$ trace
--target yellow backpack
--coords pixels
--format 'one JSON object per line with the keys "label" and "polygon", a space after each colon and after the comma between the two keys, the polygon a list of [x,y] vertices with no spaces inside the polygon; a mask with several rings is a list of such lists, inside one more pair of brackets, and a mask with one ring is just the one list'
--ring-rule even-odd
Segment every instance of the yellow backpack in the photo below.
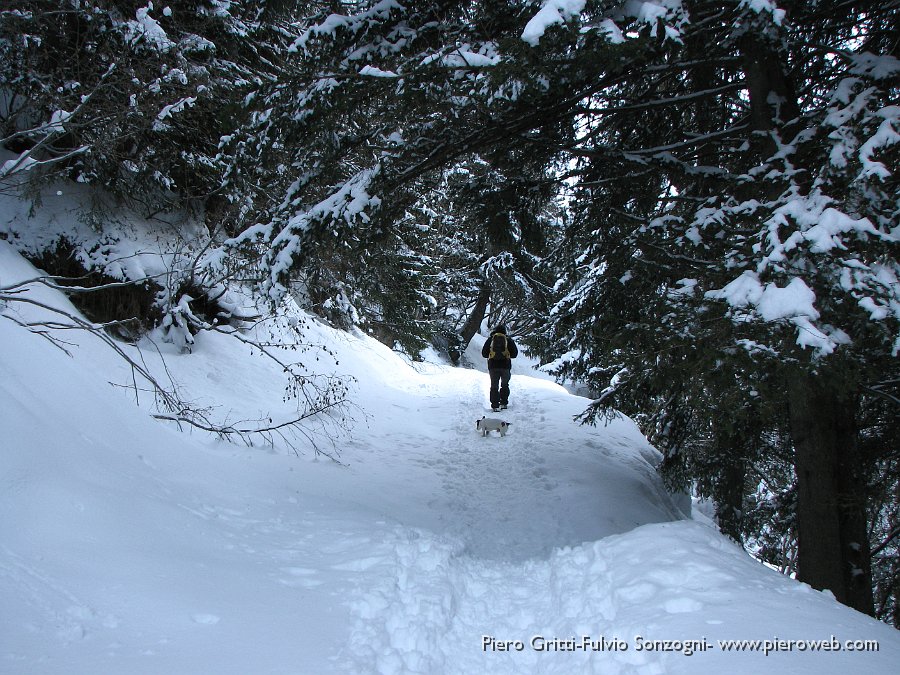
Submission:
{"label": "yellow backpack", "polygon": [[501,355],[508,360],[511,356],[509,350],[506,336],[501,333],[496,333],[492,336],[489,357],[490,359],[494,359]]}

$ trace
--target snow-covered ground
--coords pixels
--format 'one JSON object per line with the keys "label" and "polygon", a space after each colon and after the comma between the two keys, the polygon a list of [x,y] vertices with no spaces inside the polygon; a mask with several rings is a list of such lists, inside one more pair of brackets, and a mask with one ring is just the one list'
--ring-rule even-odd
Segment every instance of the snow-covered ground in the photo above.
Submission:
{"label": "snow-covered ground", "polygon": [[[627,418],[604,428],[579,427],[572,419],[587,403],[532,371],[525,357],[515,363],[508,435],[480,437],[474,421],[486,413],[486,373],[429,362],[411,364],[377,342],[310,323],[305,334],[336,351],[336,373],[355,378],[349,429],[321,447],[339,452],[340,463],[281,447],[235,445],[152,418],[148,394],[135,403],[132,380],[125,363],[88,334],[66,333],[70,355],[0,316],[0,674],[68,674],[569,673],[894,673],[900,660],[900,633],[757,563],[718,532],[684,500],[664,492],[652,466],[659,457]],[[185,397],[227,419],[288,416],[293,403],[283,401],[284,380],[273,364],[224,334],[201,334],[191,355],[160,345],[168,369]],[[0,241],[0,287],[36,273],[6,242]],[[159,354],[146,342],[141,354],[153,371],[164,377]],[[754,648],[728,650],[722,640],[761,640]],[[67,300],[44,288],[33,295],[63,307]],[[38,310],[11,302],[3,311],[33,317]],[[878,652],[848,651],[864,640],[878,641]],[[468,357],[480,365],[479,344],[471,345]]]}

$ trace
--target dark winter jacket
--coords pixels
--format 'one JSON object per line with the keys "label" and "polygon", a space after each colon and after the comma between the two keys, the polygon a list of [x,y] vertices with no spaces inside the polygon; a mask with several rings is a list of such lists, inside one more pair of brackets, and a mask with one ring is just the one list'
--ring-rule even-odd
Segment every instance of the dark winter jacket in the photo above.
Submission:
{"label": "dark winter jacket", "polygon": [[[518,349],[512,338],[505,334],[505,331],[498,329],[494,329],[482,349],[482,356],[488,360],[488,369],[511,369],[511,359],[518,355]],[[489,358],[493,336],[499,333],[506,336],[507,348],[511,358],[506,358],[500,353],[493,358]]]}

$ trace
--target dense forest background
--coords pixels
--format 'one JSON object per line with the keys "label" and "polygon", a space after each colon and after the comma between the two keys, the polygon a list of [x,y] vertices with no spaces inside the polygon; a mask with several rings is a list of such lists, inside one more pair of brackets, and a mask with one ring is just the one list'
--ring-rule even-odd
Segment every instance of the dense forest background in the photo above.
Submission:
{"label": "dense forest background", "polygon": [[[865,612],[900,627],[900,295],[898,161],[900,157],[900,1],[509,0],[485,2],[322,2],[197,0],[177,3],[7,0],[0,7],[0,189],[20,194],[39,210],[47,189],[68,182],[88,187],[95,198],[78,216],[93,235],[35,242],[21,226],[0,225],[0,234],[72,290],[87,315],[129,341],[153,329],[189,349],[194,333],[235,318],[228,288],[253,289],[272,308],[288,294],[332,326],[361,329],[414,357],[431,344],[454,361],[485,323],[502,322],[556,374],[593,392],[585,422],[622,410],[666,456],[660,469],[673,489],[689,489],[716,502],[718,526],[758,558]],[[149,219],[190,222],[169,243],[164,274],[115,259],[116,213],[123,208]]]}

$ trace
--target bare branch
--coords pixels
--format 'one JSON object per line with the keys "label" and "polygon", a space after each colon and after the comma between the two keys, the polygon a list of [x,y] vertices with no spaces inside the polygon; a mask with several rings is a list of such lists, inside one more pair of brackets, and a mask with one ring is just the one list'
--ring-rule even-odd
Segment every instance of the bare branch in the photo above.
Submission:
{"label": "bare branch", "polygon": [[[62,340],[55,334],[61,331],[80,330],[92,335],[116,353],[130,367],[132,383],[126,387],[134,390],[137,403],[140,391],[152,392],[157,409],[163,411],[152,416],[158,419],[172,421],[215,434],[224,439],[238,439],[252,447],[254,438],[262,438],[272,445],[276,437],[296,454],[300,454],[294,440],[297,434],[303,436],[316,453],[341,464],[336,455],[319,447],[313,433],[302,426],[306,422],[325,416],[331,411],[348,406],[346,390],[332,383],[332,378],[326,376],[324,385],[316,382],[322,376],[296,373],[296,364],[287,363],[276,355],[269,345],[246,337],[238,332],[203,322],[201,328],[222,333],[250,346],[278,365],[291,380],[294,391],[303,395],[303,407],[297,415],[283,422],[253,425],[212,422],[208,410],[201,410],[187,402],[178,393],[178,388],[161,353],[157,350],[171,386],[164,387],[153,374],[144,360],[141,349],[135,358],[105,331],[109,328],[134,323],[137,318],[102,322],[91,322],[71,312],[27,296],[25,292],[38,283],[64,292],[73,288],[56,283],[65,278],[44,276],[22,281],[0,290],[0,316],[48,340],[69,356],[74,355],[67,348],[75,345]],[[43,319],[25,320],[7,310],[15,303],[35,307],[52,315]],[[131,285],[117,282],[95,287],[74,287],[81,292]],[[148,388],[143,390],[138,381],[147,382]]]}

